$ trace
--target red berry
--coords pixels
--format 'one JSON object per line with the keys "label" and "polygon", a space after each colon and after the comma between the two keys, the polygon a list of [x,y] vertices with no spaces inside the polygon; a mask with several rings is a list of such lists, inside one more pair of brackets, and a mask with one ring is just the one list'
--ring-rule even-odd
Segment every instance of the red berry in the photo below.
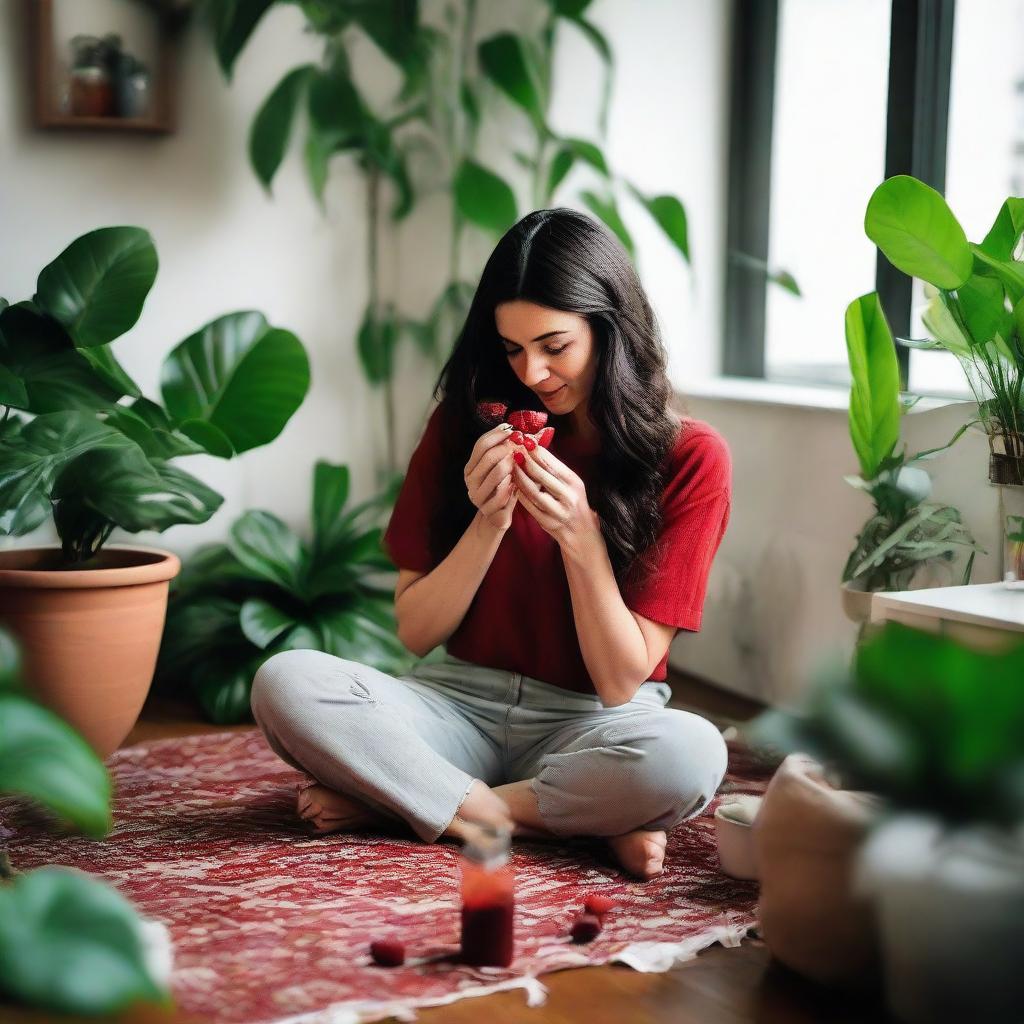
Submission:
{"label": "red berry", "polygon": [[592,941],[602,930],[601,920],[594,914],[581,914],[574,922],[571,929],[572,938],[575,943],[584,943]]}
{"label": "red berry", "polygon": [[394,937],[373,941],[370,946],[371,957],[379,965],[389,967],[399,966],[403,964],[405,959],[405,950],[404,943]]}
{"label": "red berry", "polygon": [[513,457],[517,465],[521,467],[525,464],[525,455],[520,451],[517,450],[513,452]]}
{"label": "red berry", "polygon": [[525,433],[536,434],[545,426],[548,416],[546,412],[531,410],[519,410],[508,414],[507,420],[515,429]]}
{"label": "red berry", "polygon": [[537,446],[537,442],[531,435],[524,435],[522,443],[525,448],[529,451],[533,451]]}
{"label": "red berry", "polygon": [[598,893],[592,893],[587,895],[584,901],[584,907],[586,912],[593,914],[603,919],[603,915],[618,905],[617,901],[606,895]]}
{"label": "red berry", "polygon": [[477,403],[476,409],[479,416],[492,427],[504,421],[508,408],[506,404],[501,402],[489,400],[485,400]]}
{"label": "red berry", "polygon": [[549,448],[554,436],[555,431],[554,427],[547,426],[539,432],[537,439],[539,445],[545,448]]}
{"label": "red berry", "polygon": [[524,436],[522,432],[514,429],[510,436],[511,443],[518,445],[522,445],[524,442]]}

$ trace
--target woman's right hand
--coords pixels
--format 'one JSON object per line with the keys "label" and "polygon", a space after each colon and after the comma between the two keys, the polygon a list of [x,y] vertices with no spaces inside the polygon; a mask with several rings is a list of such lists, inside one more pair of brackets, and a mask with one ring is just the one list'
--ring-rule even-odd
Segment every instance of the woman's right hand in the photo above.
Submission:
{"label": "woman's right hand", "polygon": [[464,471],[464,476],[470,500],[488,524],[496,530],[504,532],[510,526],[518,495],[513,492],[513,453],[514,447],[509,439],[512,429],[510,424],[500,424],[484,434],[477,440]]}

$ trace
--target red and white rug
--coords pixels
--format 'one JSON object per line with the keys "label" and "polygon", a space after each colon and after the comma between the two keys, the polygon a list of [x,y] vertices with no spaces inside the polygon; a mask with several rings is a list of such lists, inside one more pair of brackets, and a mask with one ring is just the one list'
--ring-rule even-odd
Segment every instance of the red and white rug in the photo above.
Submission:
{"label": "red and white rug", "polygon": [[[257,731],[210,734],[151,742],[119,751],[108,762],[115,785],[114,830],[103,842],[46,833],[36,816],[14,801],[0,804],[3,823],[15,833],[9,842],[11,859],[22,871],[45,864],[68,865],[101,875],[135,903],[142,914],[166,924],[173,943],[172,992],[181,1011],[224,1024],[344,1024],[396,1015],[411,1020],[415,1008],[522,987],[531,1005],[543,1001],[544,989],[536,976],[555,970],[618,961],[642,970],[665,970],[715,942],[736,946],[754,923],[756,886],[725,877],[718,868],[711,811],[677,828],[669,837],[666,872],[647,884],[628,880],[608,860],[600,843],[517,844],[513,858],[516,880],[516,958],[510,969],[474,969],[443,959],[458,948],[459,917],[455,846],[367,836],[310,836],[293,813],[298,773],[275,757]],[[586,893],[603,892],[620,901],[596,941],[574,946],[566,933]],[[738,750],[731,750],[730,772],[720,792],[763,792],[769,775]],[[370,962],[370,939],[391,934],[404,938],[409,958],[402,968],[381,968]]]}

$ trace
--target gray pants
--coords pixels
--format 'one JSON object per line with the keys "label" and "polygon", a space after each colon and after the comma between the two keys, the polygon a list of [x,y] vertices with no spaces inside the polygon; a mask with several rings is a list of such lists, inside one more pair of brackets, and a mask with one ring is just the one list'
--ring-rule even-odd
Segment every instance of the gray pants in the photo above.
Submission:
{"label": "gray pants", "polygon": [[257,672],[252,687],[252,711],[274,752],[326,786],[406,821],[424,841],[434,842],[450,824],[475,778],[491,786],[532,778],[541,817],[552,834],[611,836],[642,828],[662,831],[701,811],[713,797],[725,773],[728,752],[715,726],[697,715],[664,707],[671,693],[666,683],[645,682],[629,704],[605,709],[597,696],[571,692],[519,673],[487,668],[449,656],[444,663],[417,664],[410,675],[395,678],[368,666],[311,650],[296,650],[275,654]]}

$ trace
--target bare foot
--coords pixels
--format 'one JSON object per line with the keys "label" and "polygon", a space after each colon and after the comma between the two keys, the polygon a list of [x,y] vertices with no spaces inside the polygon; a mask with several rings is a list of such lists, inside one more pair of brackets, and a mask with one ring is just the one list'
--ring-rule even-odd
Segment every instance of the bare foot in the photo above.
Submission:
{"label": "bare foot", "polygon": [[381,817],[355,798],[348,797],[318,783],[301,790],[298,795],[296,809],[299,817],[310,822],[316,832],[325,833],[339,831],[351,831],[382,822]]}
{"label": "bare foot", "polygon": [[623,868],[632,875],[644,879],[650,879],[662,873],[667,843],[667,834],[663,831],[637,830],[620,836],[608,837],[607,841],[615,857]]}

